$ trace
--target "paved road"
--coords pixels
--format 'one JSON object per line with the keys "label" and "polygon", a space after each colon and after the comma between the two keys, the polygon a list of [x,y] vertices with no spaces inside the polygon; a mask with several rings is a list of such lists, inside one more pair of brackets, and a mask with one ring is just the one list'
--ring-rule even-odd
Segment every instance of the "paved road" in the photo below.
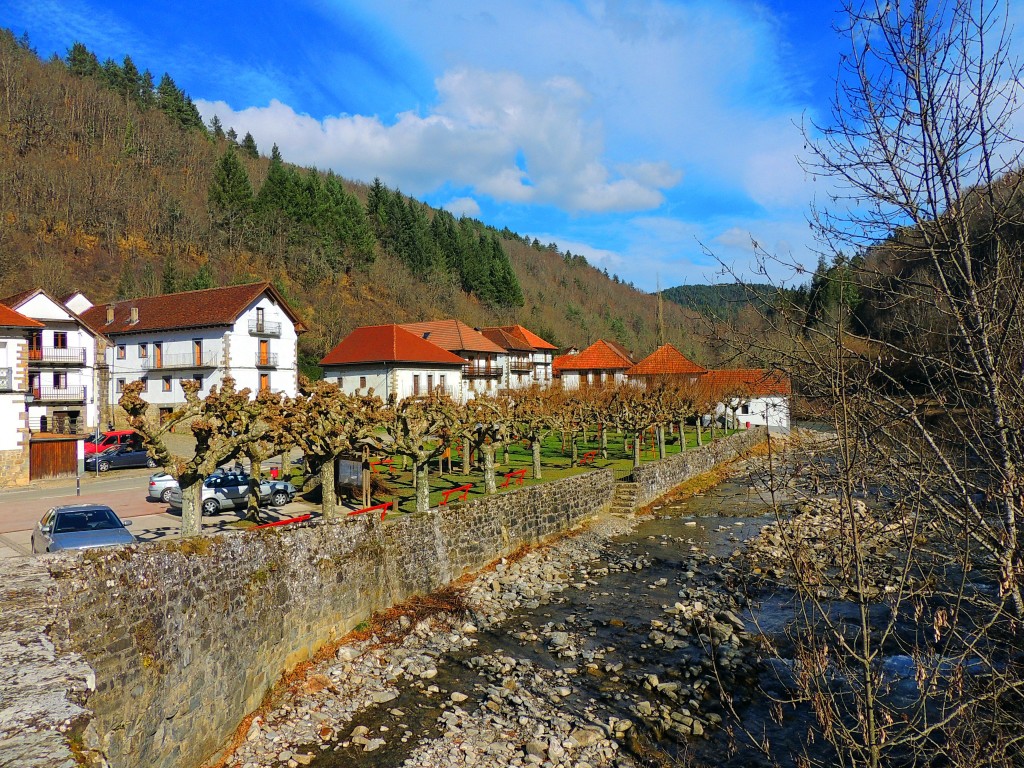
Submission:
{"label": "paved road", "polygon": [[[148,501],[148,477],[154,470],[136,469],[80,477],[82,494],[78,496],[75,478],[39,482],[28,488],[0,490],[0,558],[31,554],[30,531],[45,512],[54,506],[78,503],[100,503],[109,506],[123,519],[132,519],[132,533],[143,542],[180,536],[180,516],[165,504]],[[285,507],[266,509],[268,519],[279,519],[309,513],[319,514],[319,506],[298,499]],[[202,518],[204,529],[218,529],[245,516],[243,511],[230,511],[220,515]]]}

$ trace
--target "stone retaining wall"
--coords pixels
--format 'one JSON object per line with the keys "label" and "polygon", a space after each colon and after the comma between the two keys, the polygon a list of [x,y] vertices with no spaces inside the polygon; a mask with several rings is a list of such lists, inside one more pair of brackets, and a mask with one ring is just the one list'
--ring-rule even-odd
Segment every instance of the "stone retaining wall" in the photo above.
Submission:
{"label": "stone retaining wall", "polygon": [[767,438],[767,430],[763,427],[756,427],[718,440],[700,449],[689,450],[662,461],[647,463],[634,470],[633,477],[638,486],[637,503],[640,508],[650,503],[692,477],[708,472],[719,464],[742,455]]}
{"label": "stone retaining wall", "polygon": [[384,523],[371,516],[298,528],[236,533],[47,559],[50,570],[51,635],[59,653],[86,659],[95,672],[95,690],[84,703],[93,715],[78,740],[86,752],[103,756],[113,768],[131,766],[195,768],[220,748],[282,674],[370,616],[416,594],[428,593],[519,548],[568,529],[609,506],[613,490],[612,471],[599,471]]}
{"label": "stone retaining wall", "polygon": [[[417,594],[430,592],[519,548],[571,528],[610,505],[615,487],[611,470],[598,471],[383,523],[370,516],[295,528],[233,533],[112,550],[56,555],[43,559],[2,561],[0,571],[4,609],[17,626],[0,624],[0,661],[18,672],[0,691],[0,768],[70,765],[70,752],[98,765],[195,768],[217,751],[281,675],[376,612]],[[753,430],[636,470],[639,505],[646,504],[687,479],[745,451],[764,438],[764,430]],[[29,647],[18,629],[27,629],[39,649],[28,656],[3,650]]]}

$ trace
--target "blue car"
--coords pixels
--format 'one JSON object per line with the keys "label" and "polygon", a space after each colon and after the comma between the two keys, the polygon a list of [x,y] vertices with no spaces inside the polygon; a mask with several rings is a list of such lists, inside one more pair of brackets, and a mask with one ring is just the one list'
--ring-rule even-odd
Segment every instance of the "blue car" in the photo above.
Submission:
{"label": "blue car", "polygon": [[154,468],[158,465],[149,455],[145,448],[129,445],[121,445],[110,448],[104,452],[87,457],[84,466],[87,471],[96,471],[105,472],[111,469],[118,468],[145,467]]}

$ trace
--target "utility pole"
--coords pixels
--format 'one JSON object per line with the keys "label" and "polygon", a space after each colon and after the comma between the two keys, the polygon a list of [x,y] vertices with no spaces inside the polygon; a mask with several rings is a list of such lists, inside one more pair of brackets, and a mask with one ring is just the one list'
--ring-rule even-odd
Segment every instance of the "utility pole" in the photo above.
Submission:
{"label": "utility pole", "polygon": [[657,344],[659,347],[665,344],[665,332],[662,293],[660,287],[660,276],[656,275],[657,305]]}

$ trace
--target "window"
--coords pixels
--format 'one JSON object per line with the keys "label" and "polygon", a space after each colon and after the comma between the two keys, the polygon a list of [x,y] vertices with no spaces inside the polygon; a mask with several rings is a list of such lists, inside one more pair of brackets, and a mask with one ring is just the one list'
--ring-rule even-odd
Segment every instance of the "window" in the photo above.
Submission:
{"label": "window", "polygon": [[413,395],[417,397],[420,393],[420,374],[413,374],[412,380],[413,386]]}
{"label": "window", "polygon": [[154,367],[158,368],[162,368],[162,342],[154,342],[153,346],[154,358]]}
{"label": "window", "polygon": [[67,389],[67,374],[64,372],[54,372],[53,377],[53,385],[55,389]]}
{"label": "window", "polygon": [[59,349],[67,349],[68,345],[68,336],[67,332],[54,332],[54,348]]}
{"label": "window", "polygon": [[161,425],[169,419],[173,412],[173,408],[167,407],[160,407],[159,410],[159,421]]}
{"label": "window", "polygon": [[270,388],[270,375],[265,373],[259,375],[259,389],[262,391],[268,391]]}
{"label": "window", "polygon": [[367,386],[367,380],[365,376],[360,376],[359,379],[359,388],[364,390]]}
{"label": "window", "polygon": [[126,359],[126,345],[122,344],[116,345],[116,358],[120,360]]}
{"label": "window", "polygon": [[258,357],[258,364],[264,366],[269,364],[269,341],[264,339],[259,340]]}
{"label": "window", "polygon": [[172,376],[163,376],[162,379],[162,392],[168,392],[172,391]]}
{"label": "window", "polygon": [[427,374],[426,376],[427,388],[428,392],[432,392],[434,388],[433,382],[434,378],[433,374]]}
{"label": "window", "polygon": [[138,358],[143,359],[148,358],[148,344],[143,342],[138,344]]}
{"label": "window", "polygon": [[439,388],[444,391],[446,387],[446,374],[439,374]]}
{"label": "window", "polygon": [[194,374],[192,378],[193,378],[193,380],[197,382],[200,386],[201,388],[203,381],[203,375],[201,374]]}
{"label": "window", "polygon": [[262,333],[265,327],[265,319],[264,308],[258,307],[256,310],[256,316],[257,332]]}
{"label": "window", "polygon": [[149,381],[148,377],[140,377],[140,381],[142,384],[142,392],[148,392]]}
{"label": "window", "polygon": [[741,410],[740,409],[741,414],[748,415],[750,412],[749,404],[746,404],[742,405]]}
{"label": "window", "polygon": [[[202,339],[193,339],[193,364],[197,366],[202,365]],[[201,378],[197,380],[201,380]]]}
{"label": "window", "polygon": [[122,378],[117,378],[115,385],[115,391],[118,393],[123,393],[126,383],[126,379]]}

